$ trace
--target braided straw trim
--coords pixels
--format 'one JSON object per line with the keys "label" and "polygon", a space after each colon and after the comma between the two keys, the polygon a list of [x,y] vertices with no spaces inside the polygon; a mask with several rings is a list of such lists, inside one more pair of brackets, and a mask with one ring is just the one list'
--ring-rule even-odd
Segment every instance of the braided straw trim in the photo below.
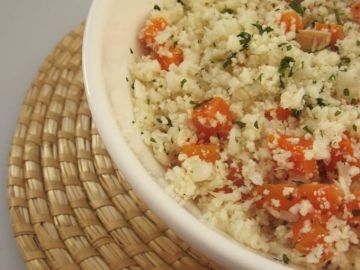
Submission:
{"label": "braided straw trim", "polygon": [[127,269],[132,270],[149,269],[153,270],[182,269],[219,269],[221,268],[191,248],[179,238],[141,202],[111,160],[92,121],[91,114],[84,95],[81,67],[81,52],[83,25],[80,26],[63,39],[43,64],[25,99],[10,149],[8,184],[9,207],[13,226],[14,235],[24,261],[29,269],[55,269],[68,270],[83,269],[108,270]]}

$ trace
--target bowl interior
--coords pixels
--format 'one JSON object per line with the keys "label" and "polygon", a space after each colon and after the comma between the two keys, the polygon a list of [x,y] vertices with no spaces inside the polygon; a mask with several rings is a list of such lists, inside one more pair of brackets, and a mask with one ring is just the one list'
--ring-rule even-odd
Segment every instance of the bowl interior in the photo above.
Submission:
{"label": "bowl interior", "polygon": [[137,35],[144,21],[149,10],[153,8],[153,2],[144,0],[121,1],[115,0],[95,0],[88,17],[84,39],[83,62],[86,91],[92,113],[98,129],[109,152],[115,162],[138,194],[160,218],[172,228],[185,240],[214,260],[230,269],[262,269],[266,267],[281,269],[290,269],[274,261],[247,249],[220,232],[201,222],[194,207],[189,206],[185,209],[163,191],[164,182],[163,178],[164,170],[154,158],[151,152],[142,142],[139,131],[132,125],[131,79],[127,68],[136,55],[140,55],[141,49],[138,44]]}

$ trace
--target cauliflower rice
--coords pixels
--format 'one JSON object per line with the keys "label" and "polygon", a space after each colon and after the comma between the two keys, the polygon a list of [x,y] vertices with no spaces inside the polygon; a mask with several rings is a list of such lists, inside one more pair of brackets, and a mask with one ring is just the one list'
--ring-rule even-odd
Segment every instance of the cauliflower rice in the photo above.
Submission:
{"label": "cauliflower rice", "polygon": [[316,0],[291,1],[281,0],[260,1],[256,0],[165,0],[156,4],[139,36],[145,47],[144,53],[131,66],[134,113],[134,123],[140,130],[144,141],[152,150],[156,159],[166,170],[167,191],[174,197],[195,202],[204,220],[228,234],[237,241],[286,263],[298,264],[310,269],[325,267],[329,269],[360,269],[359,229],[360,195],[360,106],[360,53],[359,16],[355,9],[356,1]]}

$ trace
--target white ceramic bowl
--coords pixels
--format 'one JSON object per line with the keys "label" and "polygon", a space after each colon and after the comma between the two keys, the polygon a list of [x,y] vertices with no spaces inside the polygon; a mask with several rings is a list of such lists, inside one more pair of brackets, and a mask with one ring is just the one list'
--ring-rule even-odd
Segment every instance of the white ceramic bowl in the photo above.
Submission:
{"label": "white ceramic bowl", "polygon": [[135,54],[139,53],[137,35],[149,10],[154,6],[149,0],[95,0],[92,5],[86,25],[83,52],[83,63],[86,91],[91,110],[97,127],[108,150],[114,161],[138,194],[159,217],[178,234],[195,248],[201,251],[210,258],[229,269],[289,269],[289,268],[252,251],[230,239],[230,238],[201,222],[199,218],[188,210],[181,206],[164,192],[162,186],[159,182],[163,173],[161,166],[156,162],[148,148],[143,145],[138,131],[132,126],[132,106],[130,92],[130,84],[125,80],[128,76],[128,65],[134,56],[130,52],[131,47]]}

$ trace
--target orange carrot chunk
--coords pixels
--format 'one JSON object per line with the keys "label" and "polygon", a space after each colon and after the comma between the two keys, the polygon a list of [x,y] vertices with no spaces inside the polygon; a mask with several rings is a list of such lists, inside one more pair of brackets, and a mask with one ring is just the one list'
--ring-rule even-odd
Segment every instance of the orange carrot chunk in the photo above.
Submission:
{"label": "orange carrot chunk", "polygon": [[182,147],[181,149],[181,153],[184,154],[189,157],[198,156],[199,156],[200,159],[204,161],[213,163],[220,158],[220,150],[218,145],[212,144],[196,144],[192,145],[187,145]]}
{"label": "orange carrot chunk", "polygon": [[255,205],[260,208],[268,207],[280,211],[287,211],[294,205],[299,202],[298,198],[297,189],[296,185],[290,184],[267,184],[255,187],[251,194],[259,199]]}
{"label": "orange carrot chunk", "polygon": [[354,21],[358,23],[359,25],[360,23],[360,1],[356,1],[356,2],[352,4],[351,9],[351,10],[353,17]]}
{"label": "orange carrot chunk", "polygon": [[265,117],[270,120],[273,119],[273,115],[275,114],[276,118],[277,119],[281,121],[286,121],[291,117],[292,113],[290,109],[286,109],[279,106],[275,109],[271,109],[266,111],[265,113]]}
{"label": "orange carrot chunk", "polygon": [[306,184],[298,186],[298,194],[300,199],[306,199],[310,201],[314,209],[319,211],[324,214],[333,214],[337,212],[342,204],[342,195],[340,191],[333,185],[316,183],[312,183],[310,184]]}
{"label": "orange carrot chunk", "polygon": [[355,199],[354,199],[350,201],[345,204],[345,212],[346,210],[349,217],[348,219],[350,224],[356,225],[360,224],[360,192],[356,192],[355,194],[354,192]]}
{"label": "orange carrot chunk", "polygon": [[287,32],[291,31],[293,25],[295,25],[295,30],[298,31],[304,29],[302,19],[299,14],[292,10],[288,10],[290,11],[286,11],[282,16],[280,20],[281,23],[285,25],[285,31]]}
{"label": "orange carrot chunk", "polygon": [[345,37],[344,31],[342,26],[337,24],[330,24],[316,23],[315,28],[316,30],[323,31],[327,31],[331,33],[331,45],[332,49],[335,49],[336,44],[338,40],[343,40]]}
{"label": "orange carrot chunk", "polygon": [[168,71],[171,64],[180,65],[183,61],[184,60],[183,56],[183,52],[180,48],[176,48],[172,47],[168,49],[169,51],[169,55],[161,55],[157,52],[155,53],[155,57],[160,64],[162,69]]}
{"label": "orange carrot chunk", "polygon": [[230,110],[230,106],[220,97],[216,97],[201,105],[193,110],[192,115],[192,121],[197,130],[198,135],[203,138],[207,139],[212,136],[217,135],[221,137],[227,137],[229,133],[232,126],[233,116]]}
{"label": "orange carrot chunk", "polygon": [[[310,139],[306,139],[303,137],[293,137],[286,135],[282,135],[278,138],[276,146],[282,149],[291,153],[289,160],[289,162],[293,162],[294,167],[290,170],[294,175],[306,177],[309,176],[313,176],[317,171],[317,165],[316,160],[312,159],[309,160],[305,158],[305,151],[312,148],[314,142]],[[270,144],[274,138],[274,137],[269,136]]]}
{"label": "orange carrot chunk", "polygon": [[140,39],[144,44],[147,47],[152,48],[156,42],[156,37],[158,33],[164,31],[169,24],[168,23],[164,18],[160,17],[151,21],[148,25],[144,27],[144,28],[140,33]]}
{"label": "orange carrot chunk", "polygon": [[308,215],[297,222],[293,224],[292,230],[293,232],[293,241],[295,245],[295,249],[301,253],[305,255],[311,252],[313,248],[320,244],[325,244],[324,238],[328,233],[326,226],[327,219],[322,217],[318,215]]}
{"label": "orange carrot chunk", "polygon": [[336,168],[338,162],[347,162],[347,160],[352,158],[354,154],[353,145],[351,139],[347,137],[344,137],[339,143],[339,147],[337,148],[332,148],[331,151],[331,156],[329,161],[327,165],[327,170],[330,172],[334,172]]}

